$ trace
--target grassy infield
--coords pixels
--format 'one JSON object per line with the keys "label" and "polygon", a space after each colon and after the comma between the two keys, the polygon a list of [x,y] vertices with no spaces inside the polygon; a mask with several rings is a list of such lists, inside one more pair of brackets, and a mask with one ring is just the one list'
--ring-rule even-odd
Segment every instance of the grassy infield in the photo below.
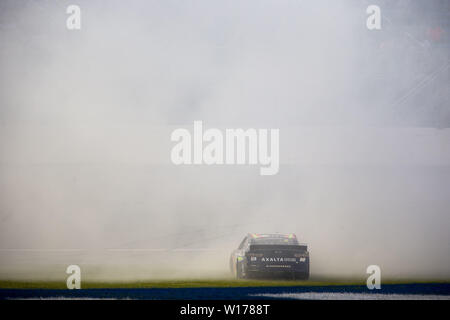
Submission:
{"label": "grassy infield", "polygon": [[[344,285],[366,285],[364,280],[320,280],[298,281],[259,280],[243,280],[225,279],[197,280],[194,279],[190,280],[159,280],[136,282],[82,282],[82,289],[97,288],[182,288],[205,287],[243,287],[266,286],[321,286]],[[0,289],[66,289],[66,283],[59,281],[18,281],[0,280]],[[423,281],[393,280],[391,281],[383,281],[384,284],[423,283],[447,283],[450,281]]]}

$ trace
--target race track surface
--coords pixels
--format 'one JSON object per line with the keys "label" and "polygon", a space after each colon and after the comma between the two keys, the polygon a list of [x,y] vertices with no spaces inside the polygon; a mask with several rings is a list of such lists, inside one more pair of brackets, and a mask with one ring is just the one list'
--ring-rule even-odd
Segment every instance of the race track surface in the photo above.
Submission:
{"label": "race track surface", "polygon": [[373,299],[389,300],[394,299],[439,299],[450,300],[450,283],[422,283],[420,284],[393,284],[383,285],[380,290],[368,290],[366,286],[347,285],[337,286],[319,286],[267,287],[241,287],[201,288],[121,288],[68,290],[58,289],[0,289],[0,300],[11,299],[152,299],[167,300],[174,299],[197,300],[229,300],[282,299],[330,299],[334,300]]}

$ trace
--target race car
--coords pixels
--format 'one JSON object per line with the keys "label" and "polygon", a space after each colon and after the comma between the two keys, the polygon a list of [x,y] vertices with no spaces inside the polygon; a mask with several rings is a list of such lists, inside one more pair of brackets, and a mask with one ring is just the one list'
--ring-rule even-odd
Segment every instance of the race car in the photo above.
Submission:
{"label": "race car", "polygon": [[310,264],[309,253],[307,249],[307,245],[299,243],[295,234],[248,234],[242,241],[237,249],[232,252],[230,259],[230,268],[233,275],[238,279],[251,278],[269,278],[280,277],[294,279],[309,279],[309,266]]}

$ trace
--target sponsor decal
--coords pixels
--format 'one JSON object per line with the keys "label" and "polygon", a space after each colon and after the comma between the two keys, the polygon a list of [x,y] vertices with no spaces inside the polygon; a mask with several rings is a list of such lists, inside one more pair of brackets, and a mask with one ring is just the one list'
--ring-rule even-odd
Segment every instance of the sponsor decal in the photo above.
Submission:
{"label": "sponsor decal", "polygon": [[264,257],[260,260],[263,262],[296,262],[296,258],[290,258],[276,257],[272,257],[268,258]]}
{"label": "sponsor decal", "polygon": [[271,268],[291,268],[291,265],[266,265],[266,267]]}

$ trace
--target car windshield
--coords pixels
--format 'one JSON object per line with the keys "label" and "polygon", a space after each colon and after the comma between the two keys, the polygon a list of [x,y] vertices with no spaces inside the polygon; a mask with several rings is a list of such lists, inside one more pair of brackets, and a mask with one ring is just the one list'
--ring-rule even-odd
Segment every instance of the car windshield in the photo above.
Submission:
{"label": "car windshield", "polygon": [[287,235],[262,235],[260,236],[253,236],[250,241],[250,244],[259,245],[297,245],[299,244],[297,238]]}

